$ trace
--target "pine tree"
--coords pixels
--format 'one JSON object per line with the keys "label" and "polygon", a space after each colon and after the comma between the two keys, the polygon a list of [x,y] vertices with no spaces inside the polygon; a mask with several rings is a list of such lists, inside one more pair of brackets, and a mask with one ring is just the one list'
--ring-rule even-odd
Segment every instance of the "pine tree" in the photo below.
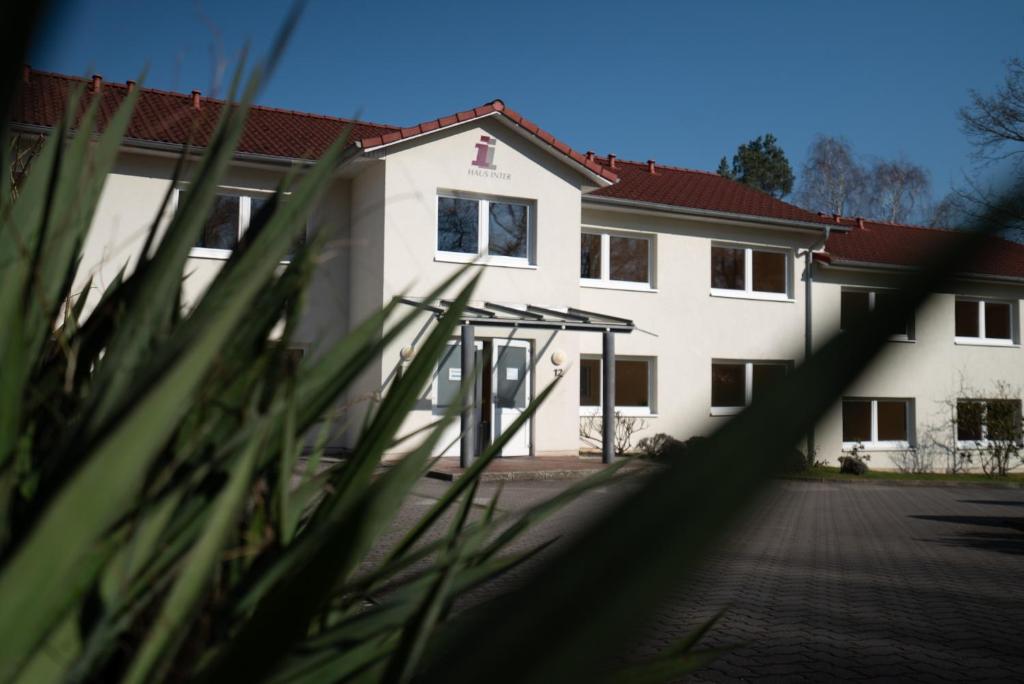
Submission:
{"label": "pine tree", "polygon": [[734,177],[728,163],[727,159],[724,155],[720,161],[719,166],[717,170],[718,175],[731,179]]}
{"label": "pine tree", "polygon": [[795,178],[788,160],[773,134],[768,133],[738,147],[732,163],[731,178],[779,198],[783,197],[791,192]]}

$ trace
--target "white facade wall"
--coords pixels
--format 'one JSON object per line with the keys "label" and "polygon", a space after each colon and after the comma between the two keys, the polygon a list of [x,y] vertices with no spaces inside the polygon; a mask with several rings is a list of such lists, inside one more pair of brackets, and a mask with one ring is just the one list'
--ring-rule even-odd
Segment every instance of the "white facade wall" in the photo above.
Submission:
{"label": "white facade wall", "polygon": [[[533,208],[534,260],[528,267],[484,265],[475,301],[515,305],[572,306],[634,320],[636,333],[616,336],[617,356],[655,361],[654,401],[643,436],[662,431],[681,439],[711,432],[729,419],[711,415],[711,360],[800,361],[803,354],[805,317],[802,249],[820,245],[820,232],[613,208],[584,199],[590,181],[562,160],[491,117],[389,146],[343,169],[313,211],[309,229],[332,232],[313,283],[308,312],[296,339],[313,355],[333,343],[396,294],[420,297],[464,265],[437,255],[437,193],[458,192],[488,198],[527,200]],[[954,293],[937,294],[917,315],[913,342],[894,342],[845,396],[914,399],[914,440],[921,443],[948,419],[948,401],[955,398],[962,381],[984,393],[1001,381],[1018,390],[1024,386],[1024,359],[1019,343],[1019,302],[1024,288],[973,281],[956,286],[957,293],[1016,301],[1016,346],[1001,348],[953,343]],[[136,258],[149,226],[171,183],[174,158],[125,150],[106,185],[86,247],[79,283],[92,274],[98,287],[108,284],[123,264]],[[516,332],[513,337],[530,342],[533,354],[531,394],[535,395],[564,371],[562,381],[535,419],[530,437],[531,452],[540,456],[574,454],[580,450],[579,358],[602,353],[598,333]],[[710,285],[711,246],[715,243],[787,249],[789,256],[789,296],[784,302],[712,295]],[[579,281],[580,244],[582,231],[645,236],[654,240],[651,290],[587,286]],[[402,347],[417,347],[430,324],[425,314],[420,323],[389,346],[340,403],[341,425],[359,425],[365,409],[373,406],[399,367]],[[814,337],[818,346],[838,330],[840,293],[844,287],[884,287],[892,281],[879,272],[858,272],[818,266],[813,296]],[[223,183],[235,191],[274,192],[284,170],[238,165]],[[818,459],[834,463],[843,452],[841,410],[837,403],[817,431]],[[190,258],[187,267],[186,294],[194,301],[224,263],[220,259]],[[497,138],[496,174],[474,174],[471,162],[481,135]],[[405,431],[421,427],[434,420],[429,390],[405,425]],[[871,452],[872,468],[893,468],[892,453]],[[477,328],[477,338],[506,338],[509,330]],[[352,447],[355,432],[339,430],[334,447]],[[560,351],[570,361],[560,370],[551,360]]]}

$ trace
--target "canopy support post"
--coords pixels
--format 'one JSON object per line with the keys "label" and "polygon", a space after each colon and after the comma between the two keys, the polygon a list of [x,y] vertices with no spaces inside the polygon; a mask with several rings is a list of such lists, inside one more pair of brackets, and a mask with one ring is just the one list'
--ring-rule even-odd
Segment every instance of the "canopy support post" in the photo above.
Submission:
{"label": "canopy support post", "polygon": [[476,429],[474,399],[475,393],[473,385],[475,381],[475,343],[474,326],[464,323],[461,327],[461,386],[462,402],[461,425],[460,468],[468,468],[471,464],[476,455]]}
{"label": "canopy support post", "polygon": [[614,404],[615,388],[615,360],[614,333],[608,330],[603,332],[602,379],[602,462],[609,465],[614,461],[615,451],[614,439],[615,433],[615,408]]}

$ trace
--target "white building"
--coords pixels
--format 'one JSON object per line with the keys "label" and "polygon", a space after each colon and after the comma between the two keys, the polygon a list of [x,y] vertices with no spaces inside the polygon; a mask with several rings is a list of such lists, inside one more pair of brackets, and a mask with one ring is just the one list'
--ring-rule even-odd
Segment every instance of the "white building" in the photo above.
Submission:
{"label": "white building", "polygon": [[[946,231],[820,216],[711,173],[576,152],[497,100],[468,111],[404,128],[256,107],[207,230],[191,256],[186,291],[194,298],[222,266],[258,203],[271,194],[286,171],[315,159],[351,125],[352,144],[307,230],[331,232],[330,253],[323,256],[299,342],[312,355],[399,293],[418,299],[468,261],[480,258],[483,274],[475,303],[477,359],[490,370],[481,383],[477,425],[484,442],[558,376],[565,376],[546,404],[506,449],[505,455],[567,455],[581,450],[580,419],[599,410],[602,335],[580,330],[620,319],[633,323],[633,332],[615,336],[616,409],[646,421],[642,436],[662,431],[680,439],[714,430],[802,358],[808,329],[816,346],[884,297],[896,273],[913,266],[951,234]],[[1019,410],[1024,374],[1018,307],[1024,291],[1024,246],[994,239],[983,257],[968,265],[950,290],[935,295],[817,428],[817,458],[832,462],[855,443],[862,444],[875,468],[891,468],[907,448],[955,438],[949,411],[967,400],[982,401],[959,428],[961,442],[984,440],[987,411]],[[86,272],[103,285],[136,253],[167,190],[187,191],[187,182],[171,188],[174,163],[188,139],[201,148],[224,104],[206,97],[144,90],[113,176],[107,182],[86,251]],[[101,97],[108,116],[133,84],[113,84],[26,70],[23,92],[11,115],[17,131],[44,134],[57,124],[71,88],[86,84],[88,97]],[[418,331],[411,331],[379,357],[344,404],[357,412],[375,400],[401,365],[403,348],[416,346]],[[461,355],[453,353],[441,362],[433,387],[409,420],[410,429],[431,422],[459,385]],[[479,324],[487,316],[564,323],[566,329],[500,328]],[[812,307],[805,306],[805,250],[813,251]],[[351,433],[340,433],[333,446],[350,447]]]}

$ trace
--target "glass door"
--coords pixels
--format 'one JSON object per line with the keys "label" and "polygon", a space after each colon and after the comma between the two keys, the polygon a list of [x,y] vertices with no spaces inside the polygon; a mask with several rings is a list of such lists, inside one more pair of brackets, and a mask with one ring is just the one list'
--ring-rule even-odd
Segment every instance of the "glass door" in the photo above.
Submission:
{"label": "glass door", "polygon": [[[517,419],[525,409],[531,397],[530,346],[528,341],[518,340],[494,340],[492,386],[492,439],[495,439]],[[501,456],[527,456],[530,452],[530,422],[526,421],[505,446]]]}

